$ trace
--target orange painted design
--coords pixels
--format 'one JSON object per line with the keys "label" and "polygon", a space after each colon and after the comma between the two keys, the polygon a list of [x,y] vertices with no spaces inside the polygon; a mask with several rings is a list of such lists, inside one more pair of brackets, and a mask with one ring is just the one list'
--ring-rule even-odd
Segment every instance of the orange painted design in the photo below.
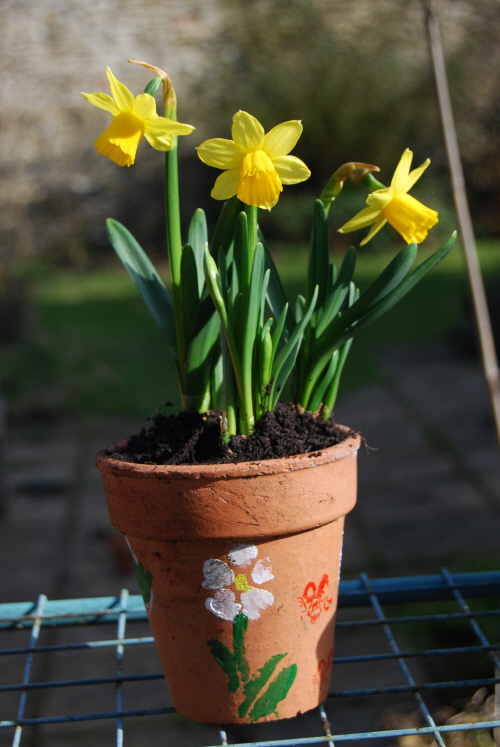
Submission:
{"label": "orange painted design", "polygon": [[317,673],[313,678],[313,683],[321,692],[324,688],[328,689],[332,670],[333,656],[333,647],[329,653],[326,659],[321,659],[318,665],[318,669]]}
{"label": "orange painted design", "polygon": [[[302,595],[298,600],[303,611],[310,620],[311,623],[315,623],[322,611],[327,611],[330,607],[333,601],[333,595],[329,595],[326,589],[329,585],[329,578],[327,574],[324,574],[318,586],[312,581],[307,584]],[[305,618],[301,615],[301,620]]]}

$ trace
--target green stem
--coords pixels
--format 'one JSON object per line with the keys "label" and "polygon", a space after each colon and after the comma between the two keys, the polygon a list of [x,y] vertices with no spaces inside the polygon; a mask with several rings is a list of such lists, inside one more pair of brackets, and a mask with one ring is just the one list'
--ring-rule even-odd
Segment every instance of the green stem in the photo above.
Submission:
{"label": "green stem", "polygon": [[251,273],[253,265],[253,259],[257,242],[257,226],[258,208],[255,206],[245,205],[245,210],[248,220],[248,282],[250,282]]}
{"label": "green stem", "polygon": [[237,434],[237,393],[236,389],[234,371],[230,354],[225,335],[222,335],[223,365],[223,409],[226,414],[227,422],[227,431],[229,436]]}
{"label": "green stem", "polygon": [[177,145],[176,138],[172,136],[175,143],[173,148],[166,153],[165,172],[165,192],[167,248],[171,277],[179,360],[179,374],[182,390],[185,395],[185,372],[184,365],[186,357],[182,306],[181,285],[181,267],[182,245],[180,222],[179,191],[178,182]]}
{"label": "green stem", "polygon": [[362,181],[370,192],[386,188],[386,186],[374,178],[372,174],[368,174]]}

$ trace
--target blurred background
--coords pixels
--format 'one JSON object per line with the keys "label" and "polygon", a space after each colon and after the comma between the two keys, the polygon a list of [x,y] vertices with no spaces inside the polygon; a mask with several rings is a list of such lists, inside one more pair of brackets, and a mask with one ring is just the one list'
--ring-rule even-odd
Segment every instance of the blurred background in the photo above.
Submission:
{"label": "blurred background", "polygon": [[[4,1],[0,7],[2,35],[0,229],[0,381],[12,417],[47,417],[55,413],[124,412],[145,416],[164,400],[176,400],[176,389],[159,336],[130,281],[123,274],[105,237],[104,222],[109,215],[124,222],[166,274],[162,205],[163,157],[142,142],[135,166],[124,170],[97,154],[92,142],[108,126],[108,115],[87,104],[79,92],[108,91],[106,65],[137,95],[150,80],[145,69],[127,63],[128,58],[143,59],[167,70],[178,92],[179,119],[197,126],[193,135],[180,141],[182,206],[185,228],[195,207],[205,208],[212,229],[221,206],[209,197],[218,172],[198,162],[194,147],[209,137],[230,137],[231,116],[240,108],[255,114],[267,129],[289,118],[302,118],[305,130],[294,152],[311,167],[311,179],[285,191],[270,216],[261,211],[261,223],[278,262],[285,258],[286,279],[292,294],[302,289],[302,255],[310,230],[311,199],[318,195],[334,169],[347,160],[378,164],[387,184],[405,147],[413,149],[415,166],[429,156],[433,163],[412,193],[441,213],[428,245],[436,248],[456,226],[424,25],[423,7],[419,0],[331,0],[249,0],[243,4],[225,0],[140,0],[94,0],[89,4],[51,0]],[[440,4],[445,52],[471,207],[487,280],[493,283],[500,272],[495,242],[499,238],[500,120],[500,8],[494,0],[443,0]],[[409,303],[404,314],[394,312],[354,348],[343,386],[352,386],[377,373],[369,352],[382,341],[452,333],[466,320],[467,293],[459,251]],[[332,250],[339,253],[362,234],[340,237],[335,230],[365,204],[364,189],[351,185],[331,212]],[[401,239],[388,227],[361,252],[358,281],[362,287],[380,266],[384,252],[395,252]],[[442,292],[439,319],[433,311]]]}

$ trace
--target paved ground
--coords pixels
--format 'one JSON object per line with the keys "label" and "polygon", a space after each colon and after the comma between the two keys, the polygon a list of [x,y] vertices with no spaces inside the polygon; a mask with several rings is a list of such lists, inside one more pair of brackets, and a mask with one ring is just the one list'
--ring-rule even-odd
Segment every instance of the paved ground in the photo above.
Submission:
{"label": "paved ground", "polygon": [[[461,359],[444,342],[386,349],[381,360],[385,380],[342,396],[336,411],[337,420],[361,431],[367,444],[359,456],[359,503],[347,520],[342,578],[354,578],[362,569],[373,575],[395,576],[437,572],[444,563],[454,572],[496,568],[500,560],[500,460],[486,387],[477,363]],[[136,581],[110,529],[98,473],[93,463],[95,454],[103,447],[135,431],[142,423],[122,417],[13,426],[8,433],[6,510],[0,518],[1,601],[34,601],[42,591],[51,599],[117,594],[123,586],[138,594]],[[55,733],[41,741],[33,740],[31,745],[61,745]],[[97,737],[105,733],[96,726],[92,745],[114,743]],[[192,744],[182,738],[182,723],[173,745]],[[147,744],[141,731],[128,744]],[[155,695],[165,702],[163,685],[155,685]],[[59,640],[53,630],[51,641]]]}

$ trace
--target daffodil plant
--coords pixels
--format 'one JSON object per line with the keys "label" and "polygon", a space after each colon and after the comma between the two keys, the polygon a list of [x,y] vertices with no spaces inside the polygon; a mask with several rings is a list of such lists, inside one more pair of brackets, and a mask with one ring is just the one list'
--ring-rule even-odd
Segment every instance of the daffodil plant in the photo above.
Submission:
{"label": "daffodil plant", "polygon": [[[135,96],[107,70],[112,94],[83,94],[87,101],[111,113],[112,123],[95,142],[96,150],[120,166],[133,165],[140,140],[144,137],[154,149],[166,152],[166,230],[171,279],[171,293],[136,240],[123,225],[109,218],[106,229],[113,247],[134,280],[167,343],[176,366],[183,408],[221,412],[223,436],[250,434],[260,416],[273,409],[286,390],[300,407],[326,419],[332,415],[342,370],[355,334],[395,305],[412,288],[449,253],[456,234],[412,272],[418,246],[438,219],[437,213],[407,194],[428,166],[429,160],[411,172],[412,152],[406,149],[387,188],[372,175],[380,170],[373,165],[351,162],[336,170],[314,205],[305,294],[290,306],[276,268],[258,224],[258,208],[272,210],[285,186],[300,183],[311,175],[305,163],[291,154],[302,132],[302,122],[294,120],[279,124],[266,133],[256,118],[241,110],[233,116],[231,139],[215,138],[203,142],[196,151],[206,165],[220,169],[211,197],[225,202],[210,242],[204,211],[196,210],[189,225],[186,244],[181,239],[177,161],[177,136],[191,134],[193,126],[177,122],[177,104],[174,90],[167,74],[155,66],[133,60],[156,74],[142,95]],[[353,280],[357,251],[351,246],[338,269],[330,260],[328,211],[347,179],[364,184],[369,192],[366,208],[338,230],[345,233],[373,225],[361,244],[366,244],[388,221],[407,243],[367,290],[360,294]],[[155,96],[162,86],[166,117],[157,115]]]}

